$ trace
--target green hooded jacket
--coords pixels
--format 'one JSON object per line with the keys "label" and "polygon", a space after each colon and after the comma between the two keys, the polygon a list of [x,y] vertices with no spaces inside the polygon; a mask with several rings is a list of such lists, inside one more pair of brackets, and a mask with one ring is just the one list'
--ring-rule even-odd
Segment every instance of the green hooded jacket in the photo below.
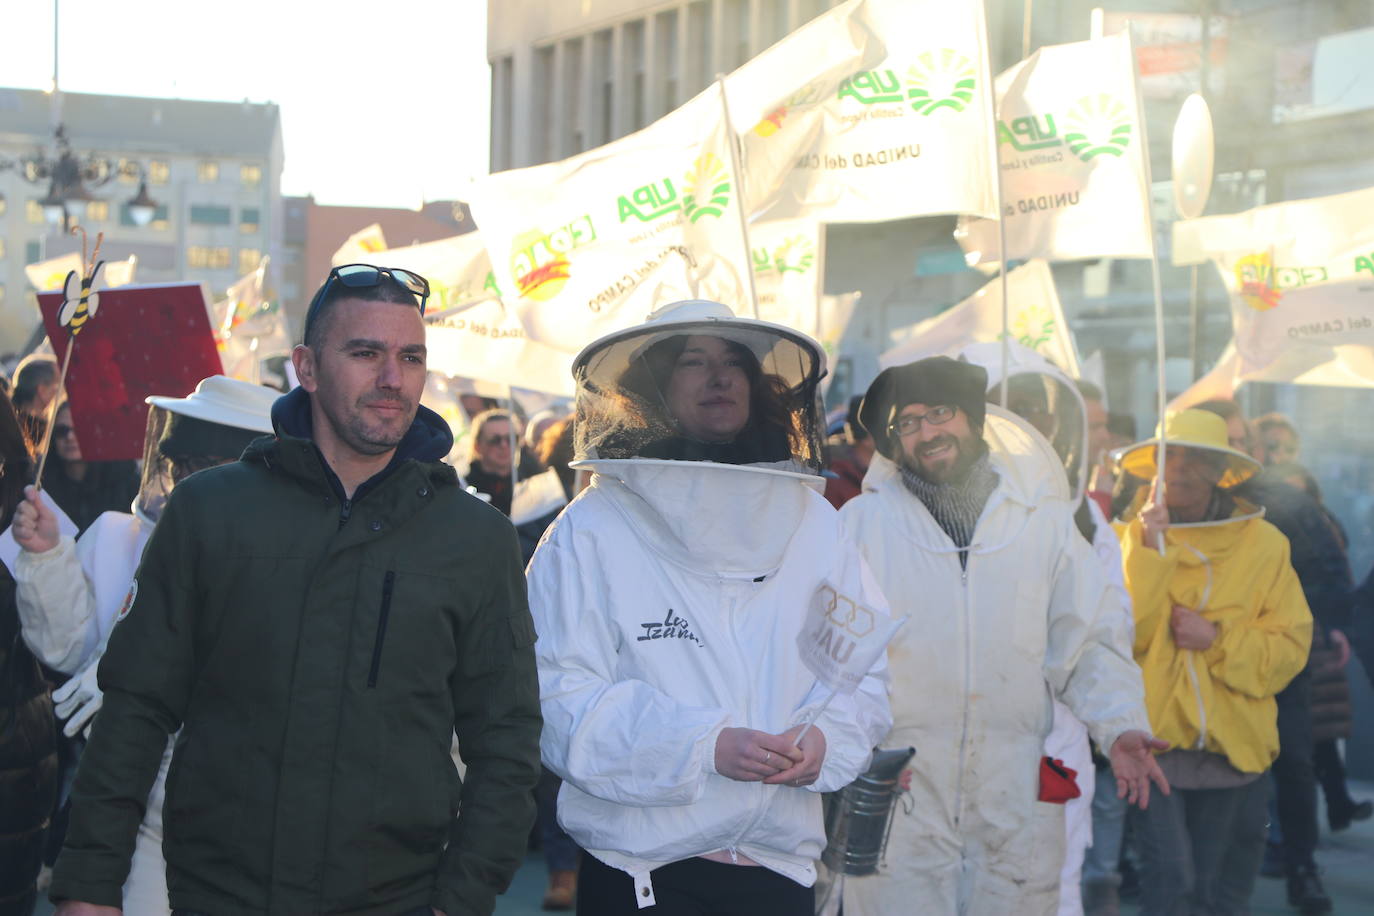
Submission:
{"label": "green hooded jacket", "polygon": [[[389,467],[348,499],[308,436],[309,401],[300,390],[279,400],[273,412],[278,437],[254,441],[239,462],[197,473],[177,486],[159,521],[99,670],[104,701],[76,779],[68,838],[54,873],[51,896],[118,907],[139,823],[168,735],[180,729],[166,787],[164,843],[171,906],[218,916],[329,914],[392,916],[429,904],[452,916],[490,913],[522,859],[534,809],[531,791],[538,777],[541,722],[533,649],[534,636],[515,531],[501,514],[463,491],[452,468],[428,459],[453,441],[443,421],[424,407]],[[449,752],[455,730],[468,775],[461,784]]]}

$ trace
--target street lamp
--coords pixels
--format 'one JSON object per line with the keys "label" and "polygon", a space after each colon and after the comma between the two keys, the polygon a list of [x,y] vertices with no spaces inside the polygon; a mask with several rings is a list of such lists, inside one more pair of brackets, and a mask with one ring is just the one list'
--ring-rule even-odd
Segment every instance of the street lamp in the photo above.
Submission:
{"label": "street lamp", "polygon": [[55,132],[56,158],[41,151],[29,156],[13,160],[0,159],[0,171],[10,167],[17,170],[23,179],[32,184],[48,183],[48,192],[38,203],[48,223],[55,225],[60,224],[64,233],[68,231],[73,220],[80,220],[87,203],[97,200],[87,187],[101,187],[117,176],[121,176],[140,181],[138,193],[126,203],[130,217],[137,226],[146,226],[155,216],[158,204],[148,193],[145,169],[140,162],[125,159],[115,160],[91,154],[81,158],[74,153],[66,136],[64,125],[59,124]]}

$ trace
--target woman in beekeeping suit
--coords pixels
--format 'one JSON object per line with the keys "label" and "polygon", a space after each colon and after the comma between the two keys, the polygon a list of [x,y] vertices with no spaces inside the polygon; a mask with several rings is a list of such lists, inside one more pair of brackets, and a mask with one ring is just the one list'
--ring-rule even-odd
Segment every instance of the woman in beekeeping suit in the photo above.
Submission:
{"label": "woman in beekeeping suit", "polygon": [[[116,621],[129,610],[137,595],[130,587],[145,546],[172,488],[193,472],[237,460],[250,441],[272,433],[270,410],[280,391],[219,375],[202,380],[187,398],[150,396],[141,486],[130,513],[105,512],[76,540],[60,534],[52,510],[31,487],[16,516],[12,531],[22,549],[15,563],[18,602],[25,640],[48,666],[73,677],[54,694],[58,716],[67,719],[66,734],[74,736],[87,726],[103,702],[95,673],[107,638]],[[123,911],[131,916],[155,916],[170,913],[161,845],[164,785],[175,739],[169,741],[138,832],[130,872],[123,886]]]}
{"label": "woman in beekeeping suit", "polygon": [[[837,515],[820,495],[817,384],[824,368],[816,342],[785,327],[739,318],[719,303],[691,300],[664,307],[643,325],[605,336],[576,358],[576,466],[595,471],[591,483],[550,528],[529,566],[530,602],[537,626],[546,765],[565,780],[559,799],[559,821],[583,850],[577,912],[605,916],[623,913],[811,915],[816,860],[825,844],[819,793],[839,789],[863,771],[874,744],[890,727],[883,661],[864,677],[856,693],[836,699],[816,715],[829,693],[802,662],[796,641],[813,598],[827,586],[862,605],[887,610],[854,546],[842,541]],[[816,721],[797,746],[796,739],[814,715]]]}

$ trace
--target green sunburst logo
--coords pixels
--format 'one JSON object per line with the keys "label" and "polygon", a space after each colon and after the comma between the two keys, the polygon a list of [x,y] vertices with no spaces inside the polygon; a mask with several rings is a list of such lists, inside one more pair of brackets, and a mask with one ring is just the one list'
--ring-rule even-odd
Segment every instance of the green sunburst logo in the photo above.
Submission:
{"label": "green sunburst logo", "polygon": [[961,113],[973,99],[976,86],[976,70],[972,61],[952,49],[924,52],[907,71],[907,95],[913,110],[927,116],[945,107]]}
{"label": "green sunburst logo", "polygon": [[1129,111],[1123,103],[1105,93],[1080,98],[1063,118],[1064,140],[1071,152],[1083,161],[1087,162],[1100,155],[1122,156],[1129,145],[1132,131]]}
{"label": "green sunburst logo", "polygon": [[693,166],[685,175],[683,203],[683,210],[692,224],[705,215],[719,217],[729,205],[731,188],[728,173],[718,158],[713,154],[707,153],[696,160]]}

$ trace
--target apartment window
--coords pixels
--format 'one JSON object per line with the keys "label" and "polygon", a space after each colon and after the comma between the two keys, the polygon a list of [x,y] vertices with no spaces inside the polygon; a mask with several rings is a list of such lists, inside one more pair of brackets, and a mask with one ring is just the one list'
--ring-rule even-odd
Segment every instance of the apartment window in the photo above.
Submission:
{"label": "apartment window", "polygon": [[0,258],[3,258],[5,255],[6,248],[4,239],[0,237]]}
{"label": "apartment window", "polygon": [[90,201],[86,203],[85,212],[85,219],[94,222],[104,222],[109,220],[109,204],[105,201]]}
{"label": "apartment window", "polygon": [[198,163],[197,168],[197,177],[199,182],[204,184],[217,183],[219,179],[219,166],[218,162],[206,160]]}
{"label": "apartment window", "polygon": [[245,275],[254,271],[258,268],[262,255],[260,249],[254,248],[241,248],[238,252],[238,274]]}
{"label": "apartment window", "polygon": [[240,167],[240,180],[242,185],[246,188],[255,189],[260,186],[262,178],[262,169],[260,165],[254,164],[245,164]]}
{"label": "apartment window", "polygon": [[6,296],[6,288],[4,283],[0,283],[0,303],[4,303]]}
{"label": "apartment window", "polygon": [[119,183],[128,186],[132,186],[136,184],[139,179],[139,174],[137,165],[133,161],[126,159],[120,159],[117,168],[116,176]]}
{"label": "apartment window", "polygon": [[657,16],[654,34],[655,51],[652,57],[653,77],[657,94],[654,115],[669,111],[678,106],[678,71],[679,67],[678,52],[678,11],[672,10]]}
{"label": "apartment window", "polygon": [[562,103],[567,131],[564,136],[559,138],[559,155],[569,155],[581,152],[586,148],[582,124],[582,70],[584,42],[580,37],[564,43],[563,70],[561,78],[562,94]]}
{"label": "apartment window", "polygon": [[25,254],[25,264],[27,265],[36,263],[42,260],[42,245],[40,241],[30,241],[26,243]]}
{"label": "apartment window", "polygon": [[603,30],[593,34],[592,57],[592,84],[594,88],[594,110],[590,113],[589,124],[591,131],[590,146],[594,147],[606,143],[612,138],[611,129],[613,92],[611,62],[612,34],[610,30]]}
{"label": "apartment window", "polygon": [[258,232],[260,228],[260,210],[257,208],[249,208],[245,207],[240,209],[239,227],[240,233],[245,235],[254,234]]}
{"label": "apartment window", "polygon": [[[161,231],[165,231],[168,227],[168,210],[166,205],[157,205],[153,219],[149,224],[149,228]],[[120,226],[131,227],[137,227],[137,223],[132,218],[127,204],[120,204],[119,220]]]}
{"label": "apartment window", "polygon": [[636,130],[646,125],[647,109],[645,95],[645,23],[641,20],[625,24],[623,28],[622,43],[622,54],[624,70],[622,84],[628,91],[628,113],[630,130]]}
{"label": "apartment window", "polygon": [[170,168],[167,162],[155,160],[149,163],[147,171],[148,181],[154,185],[166,185],[170,179]]}
{"label": "apartment window", "polygon": [[231,265],[231,250],[226,246],[187,246],[187,265],[194,269],[228,269]]}
{"label": "apartment window", "polygon": [[690,4],[686,9],[687,57],[683,69],[683,98],[690,97],[701,90],[713,76],[711,71],[712,47],[711,39],[712,19],[711,3],[698,1]]}
{"label": "apartment window", "polygon": [[29,199],[26,203],[26,219],[28,223],[39,225],[44,224],[45,220],[42,206],[35,200]]}
{"label": "apartment window", "polygon": [[190,210],[190,220],[192,224],[201,225],[219,225],[226,226],[231,224],[231,211],[229,207],[217,205],[191,205]]}
{"label": "apartment window", "polygon": [[548,162],[554,158],[552,121],[554,114],[555,91],[554,82],[554,69],[555,47],[549,46],[534,49],[533,95],[530,126],[532,154],[536,163]]}
{"label": "apartment window", "polygon": [[2,195],[0,195],[0,217],[4,216],[7,210],[7,199]]}

